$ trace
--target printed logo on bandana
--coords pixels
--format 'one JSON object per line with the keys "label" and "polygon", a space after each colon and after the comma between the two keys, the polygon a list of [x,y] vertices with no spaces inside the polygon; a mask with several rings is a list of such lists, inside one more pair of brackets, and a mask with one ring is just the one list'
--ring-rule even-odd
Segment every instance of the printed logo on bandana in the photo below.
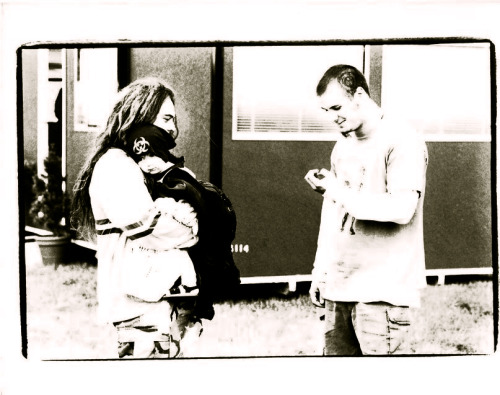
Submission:
{"label": "printed logo on bandana", "polygon": [[144,154],[144,153],[148,152],[150,144],[149,143],[144,137],[139,137],[141,138],[137,138],[134,142],[133,148],[133,152],[138,155]]}

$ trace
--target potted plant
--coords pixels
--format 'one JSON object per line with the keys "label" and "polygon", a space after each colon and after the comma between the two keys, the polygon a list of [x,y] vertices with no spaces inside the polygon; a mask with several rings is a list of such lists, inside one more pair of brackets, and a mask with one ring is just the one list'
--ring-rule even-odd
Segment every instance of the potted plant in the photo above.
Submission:
{"label": "potted plant", "polygon": [[48,155],[44,161],[45,174],[40,177],[35,174],[33,176],[33,200],[29,212],[30,219],[34,226],[50,232],[51,236],[38,236],[37,241],[39,245],[44,264],[55,264],[56,268],[59,263],[63,263],[67,260],[70,242],[69,213],[69,199],[66,192],[63,189],[63,181],[61,163],[61,159],[52,146]]}
{"label": "potted plant", "polygon": [[24,211],[24,216],[27,226],[34,226],[33,220],[30,214],[31,205],[32,205],[35,198],[34,191],[34,184],[36,172],[36,165],[34,161],[24,160],[23,187],[23,200],[24,204],[22,208]]}

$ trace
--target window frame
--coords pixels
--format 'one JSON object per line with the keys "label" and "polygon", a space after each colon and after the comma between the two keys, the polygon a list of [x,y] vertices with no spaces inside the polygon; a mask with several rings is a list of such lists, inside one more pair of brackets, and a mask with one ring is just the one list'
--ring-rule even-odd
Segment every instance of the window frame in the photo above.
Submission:
{"label": "window frame", "polygon": [[[74,84],[74,108],[73,127],[75,132],[100,132],[104,129],[106,120],[114,100],[118,91],[118,48],[114,47],[108,48],[77,48],[74,52],[74,74],[73,78]],[[81,78],[81,70],[82,66],[81,59],[81,51],[100,51],[104,50],[109,51],[109,58],[105,60],[93,74],[102,77],[93,81],[83,81]],[[89,99],[83,92],[94,91],[100,93],[94,97],[105,97],[101,113],[100,122],[95,123],[89,123],[89,114],[85,112],[85,101]],[[80,122],[81,117],[87,122]],[[92,68],[99,65],[93,64]],[[89,74],[86,70],[85,74]],[[103,79],[106,83],[102,83]]]}
{"label": "window frame", "polygon": [[[437,48],[441,47],[446,48],[473,48],[473,47],[486,49],[489,53],[489,57],[488,61],[490,66],[489,75],[490,79],[488,96],[489,110],[489,114],[481,121],[480,133],[455,133],[445,132],[446,114],[441,118],[436,118],[435,121],[440,127],[438,131],[431,133],[419,130],[425,141],[432,142],[492,142],[492,118],[491,105],[492,101],[491,78],[491,49],[489,43],[473,42],[465,42],[463,43],[448,43],[426,44],[414,44],[410,43],[404,44],[388,44],[383,46],[384,48],[389,47],[430,47]],[[386,111],[390,111],[390,107],[384,99],[387,97],[384,90],[384,78],[387,74],[384,74],[387,57],[386,52],[382,58],[382,76],[381,80],[382,92],[381,107]],[[407,119],[412,123],[416,120]]]}
{"label": "window frame", "polygon": [[[283,132],[277,131],[238,131],[239,114],[237,89],[239,89],[238,78],[241,78],[237,69],[238,65],[236,58],[240,49],[249,47],[233,47],[233,84],[232,107],[232,140],[237,141],[337,141],[339,137],[337,132],[333,130],[327,131],[327,125],[328,121],[326,115],[324,119],[325,130],[320,132],[314,132],[310,131],[304,132],[301,130],[300,115],[302,112],[302,107],[293,108],[298,111],[297,118],[298,125],[296,131]],[[265,48],[280,48],[285,47],[297,49],[304,48],[325,49],[329,47],[334,48],[350,47],[353,52],[359,51],[359,55],[358,63],[350,62],[361,70],[370,68],[366,66],[369,61],[365,55],[366,46],[361,44],[342,45],[336,44],[325,44],[323,45],[300,46],[298,45],[280,46],[270,45]],[[334,63],[325,63],[324,68],[318,78],[311,85],[312,91],[314,91],[317,83],[322,74],[327,68]],[[318,114],[322,113],[318,106]],[[322,119],[319,114],[317,120]],[[351,53],[346,56],[353,56]],[[295,118],[290,118],[291,122]]]}

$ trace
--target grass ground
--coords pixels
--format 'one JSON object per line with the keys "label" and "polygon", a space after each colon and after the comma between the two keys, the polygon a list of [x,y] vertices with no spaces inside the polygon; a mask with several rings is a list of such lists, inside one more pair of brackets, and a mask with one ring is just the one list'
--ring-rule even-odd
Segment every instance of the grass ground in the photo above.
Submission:
{"label": "grass ground", "polygon": [[[196,352],[185,357],[237,357],[321,355],[322,343],[322,322],[319,318],[324,312],[310,303],[307,293],[307,284],[299,284],[297,292],[287,295],[280,293],[275,286],[242,286],[241,292],[232,300],[219,301],[215,306],[216,314],[212,321],[205,321],[204,331],[196,346]],[[107,359],[116,357],[114,330],[110,327],[96,324],[96,266],[84,264],[71,264],[58,266],[40,266],[28,268],[26,276],[27,299],[26,304],[28,359]],[[494,349],[493,326],[493,292],[491,278],[467,282],[456,282],[441,286],[429,285],[423,292],[422,308],[414,312],[414,321],[410,341],[411,351],[416,354],[492,354]]]}

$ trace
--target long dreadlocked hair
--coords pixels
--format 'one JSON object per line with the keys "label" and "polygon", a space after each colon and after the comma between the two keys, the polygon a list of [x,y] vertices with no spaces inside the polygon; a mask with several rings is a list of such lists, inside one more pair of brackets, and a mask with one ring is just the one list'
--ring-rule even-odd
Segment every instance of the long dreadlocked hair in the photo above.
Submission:
{"label": "long dreadlocked hair", "polygon": [[174,94],[172,89],[160,79],[150,77],[135,81],[120,91],[118,98],[108,119],[104,130],[97,138],[93,151],[80,171],[73,189],[73,194],[71,214],[71,224],[84,239],[93,240],[95,236],[95,219],[92,212],[89,191],[89,186],[96,162],[111,148],[125,149],[125,137],[128,131],[136,125],[143,123],[154,123],[164,101],[169,97],[174,103]]}

